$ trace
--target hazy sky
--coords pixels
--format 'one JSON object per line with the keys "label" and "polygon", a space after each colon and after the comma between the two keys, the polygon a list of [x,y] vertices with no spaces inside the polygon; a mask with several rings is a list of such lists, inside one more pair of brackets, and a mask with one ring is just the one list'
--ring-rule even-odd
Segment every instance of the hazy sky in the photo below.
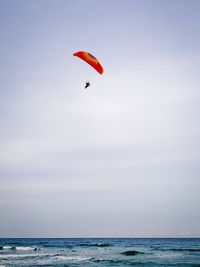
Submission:
{"label": "hazy sky", "polygon": [[[195,0],[83,0],[17,0],[0,0],[0,196],[0,237],[190,237],[200,237],[200,120],[200,0]],[[104,68],[104,75],[100,75],[84,62],[71,55],[78,50],[89,51],[100,60]],[[88,90],[84,90],[84,84],[88,79],[92,85]]]}

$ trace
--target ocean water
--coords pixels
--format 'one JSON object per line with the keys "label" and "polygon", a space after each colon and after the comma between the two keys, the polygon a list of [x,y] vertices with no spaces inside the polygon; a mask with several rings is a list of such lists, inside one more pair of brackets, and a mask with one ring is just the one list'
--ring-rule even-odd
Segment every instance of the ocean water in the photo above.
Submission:
{"label": "ocean water", "polygon": [[67,239],[69,238],[31,239],[0,239],[0,267],[13,266],[30,266],[34,267],[39,266],[75,267],[79,266],[83,267],[118,266],[124,267],[125,266],[189,266],[200,266],[200,239],[168,239],[132,238],[128,239],[124,238],[85,238],[75,238]]}

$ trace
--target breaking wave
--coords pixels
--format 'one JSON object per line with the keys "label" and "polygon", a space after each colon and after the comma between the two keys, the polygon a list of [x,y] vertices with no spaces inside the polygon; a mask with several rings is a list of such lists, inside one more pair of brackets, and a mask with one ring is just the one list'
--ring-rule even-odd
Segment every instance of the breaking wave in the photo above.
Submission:
{"label": "breaking wave", "polygon": [[0,250],[10,250],[25,251],[34,251],[38,250],[38,247],[30,247],[26,246],[28,247],[24,246],[15,246],[17,247],[13,246],[0,246]]}

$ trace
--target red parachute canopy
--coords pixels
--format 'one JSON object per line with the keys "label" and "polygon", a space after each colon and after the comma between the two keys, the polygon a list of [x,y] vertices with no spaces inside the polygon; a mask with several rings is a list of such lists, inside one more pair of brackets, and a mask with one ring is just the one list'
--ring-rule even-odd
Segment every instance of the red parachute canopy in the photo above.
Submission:
{"label": "red parachute canopy", "polygon": [[91,54],[87,52],[83,51],[79,51],[75,53],[72,55],[78,57],[86,62],[96,70],[99,74],[103,74],[103,69],[99,61]]}

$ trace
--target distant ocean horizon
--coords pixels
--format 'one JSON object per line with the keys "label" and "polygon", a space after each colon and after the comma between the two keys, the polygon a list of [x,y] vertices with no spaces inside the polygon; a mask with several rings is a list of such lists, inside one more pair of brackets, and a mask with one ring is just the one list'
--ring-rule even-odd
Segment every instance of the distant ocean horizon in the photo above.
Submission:
{"label": "distant ocean horizon", "polygon": [[73,267],[84,266],[82,267],[119,266],[123,267],[128,266],[183,266],[200,267],[200,238],[157,238],[159,237],[151,238],[96,238],[91,238],[0,238],[0,267],[13,266],[29,266],[33,267],[42,266]]}

